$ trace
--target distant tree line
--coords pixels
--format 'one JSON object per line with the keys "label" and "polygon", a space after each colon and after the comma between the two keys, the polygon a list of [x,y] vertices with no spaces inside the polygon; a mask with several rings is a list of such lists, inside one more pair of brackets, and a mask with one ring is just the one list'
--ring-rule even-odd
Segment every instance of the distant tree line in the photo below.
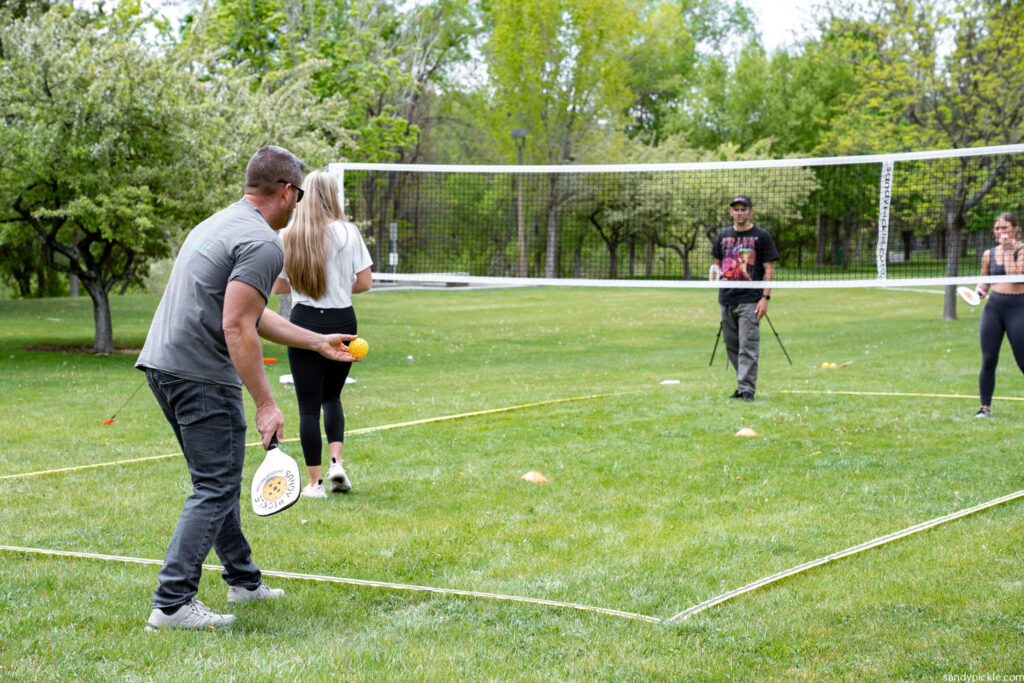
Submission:
{"label": "distant tree line", "polygon": [[[287,144],[313,167],[340,160],[409,163],[511,163],[518,157],[511,129],[525,129],[522,157],[529,164],[629,163],[858,154],[1019,143],[1024,125],[1024,5],[997,1],[829,0],[816,10],[816,32],[768,55],[743,0],[448,0],[408,3],[401,0],[312,0],[299,4],[275,0],[208,0],[178,24],[144,11],[137,0],[82,10],[64,1],[0,0],[0,276],[7,296],[52,296],[67,293],[70,277],[77,278],[94,303],[97,353],[113,349],[108,295],[143,283],[151,263],[172,255],[185,232],[199,220],[239,195],[244,160],[261,143]],[[648,243],[678,252],[704,248],[691,227],[712,218],[693,216],[672,224],[625,204],[584,207],[554,182],[545,190],[546,211],[538,226],[535,267],[550,277],[573,256],[566,230],[586,231],[608,251]],[[976,211],[984,199],[1013,201],[998,163],[989,168],[945,168],[951,180],[894,208],[896,212],[931,211],[940,216],[948,275],[956,275],[966,235],[989,227]],[[858,222],[837,192],[814,200],[815,215],[790,215],[812,242],[828,231],[840,236]],[[570,202],[586,220],[571,226],[558,218]],[[685,208],[666,196],[664,209],[678,218]],[[943,317],[955,317],[955,298],[948,292]],[[811,183],[797,192],[824,193],[825,187]]]}

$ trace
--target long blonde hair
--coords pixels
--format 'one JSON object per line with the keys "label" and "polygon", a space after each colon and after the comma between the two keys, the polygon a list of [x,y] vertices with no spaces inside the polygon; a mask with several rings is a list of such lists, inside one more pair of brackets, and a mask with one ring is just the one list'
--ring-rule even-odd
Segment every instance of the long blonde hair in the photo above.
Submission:
{"label": "long blonde hair", "polygon": [[283,232],[282,237],[285,249],[285,270],[292,288],[314,299],[322,298],[326,292],[328,250],[333,246],[333,237],[327,226],[334,222],[345,218],[339,201],[339,189],[335,176],[326,171],[318,170],[307,175],[302,185],[305,194],[302,202],[297,205],[291,226]]}

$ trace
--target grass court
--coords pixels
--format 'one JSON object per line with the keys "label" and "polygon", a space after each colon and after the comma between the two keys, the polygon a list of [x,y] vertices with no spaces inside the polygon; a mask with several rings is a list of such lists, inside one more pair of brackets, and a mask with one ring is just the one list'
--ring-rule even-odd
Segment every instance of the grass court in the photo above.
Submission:
{"label": "grass court", "polygon": [[[243,496],[243,525],[262,569],[370,583],[267,577],[288,593],[282,602],[233,607],[239,622],[220,632],[144,632],[156,565],[0,549],[0,680],[164,680],[722,680],[940,679],[945,674],[1024,674],[1023,500],[1010,502],[765,586],[669,625],[665,620],[714,596],[863,542],[1024,489],[1024,451],[1020,446],[1024,381],[1004,344],[991,420],[976,420],[979,310],[959,304],[960,321],[941,322],[942,297],[935,292],[878,290],[776,290],[768,312],[794,363],[789,366],[769,326],[763,323],[758,400],[750,405],[726,398],[736,386],[722,347],[708,367],[719,319],[714,292],[705,290],[530,288],[377,291],[355,298],[360,330],[371,350],[342,396],[348,423],[344,458],[355,489],[324,501],[303,500],[281,515],[257,519]],[[92,344],[91,302],[84,298],[0,302],[0,402],[3,406],[0,546],[160,560],[190,485],[172,433],[146,386],[131,398],[111,426],[102,425],[144,380],[130,351],[109,356],[25,350],[28,346]],[[112,298],[116,346],[140,348],[158,299],[143,295]],[[285,418],[285,449],[301,462],[293,390],[277,380],[289,371],[284,348],[265,343],[268,376]],[[197,597],[216,611],[227,610],[225,585],[216,571],[206,571]],[[534,602],[416,590],[409,586],[527,598]],[[255,446],[248,450],[244,491],[262,456]],[[551,480],[535,485],[518,478],[533,469]],[[743,426],[759,433],[754,439],[733,436]]]}

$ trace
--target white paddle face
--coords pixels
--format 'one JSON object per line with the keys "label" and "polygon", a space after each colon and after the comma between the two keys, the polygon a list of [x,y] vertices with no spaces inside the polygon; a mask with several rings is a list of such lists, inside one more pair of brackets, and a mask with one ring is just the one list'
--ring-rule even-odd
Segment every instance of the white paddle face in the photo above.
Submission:
{"label": "white paddle face", "polygon": [[271,448],[267,453],[264,460],[255,473],[252,481],[251,494],[253,511],[259,516],[267,516],[278,513],[295,504],[300,496],[300,472],[296,461],[278,448],[276,442],[272,442]]}
{"label": "white paddle face", "polygon": [[977,306],[980,302],[980,298],[976,291],[964,286],[959,286],[956,291],[959,296],[967,303],[972,306]]}

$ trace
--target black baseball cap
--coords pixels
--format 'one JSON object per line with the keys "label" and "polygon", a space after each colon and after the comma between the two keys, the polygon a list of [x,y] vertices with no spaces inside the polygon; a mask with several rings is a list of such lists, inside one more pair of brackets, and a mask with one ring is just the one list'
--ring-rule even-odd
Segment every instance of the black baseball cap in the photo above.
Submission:
{"label": "black baseball cap", "polygon": [[752,201],[749,196],[741,194],[734,196],[728,205],[732,206],[736,204],[743,204],[750,208],[753,206]]}

